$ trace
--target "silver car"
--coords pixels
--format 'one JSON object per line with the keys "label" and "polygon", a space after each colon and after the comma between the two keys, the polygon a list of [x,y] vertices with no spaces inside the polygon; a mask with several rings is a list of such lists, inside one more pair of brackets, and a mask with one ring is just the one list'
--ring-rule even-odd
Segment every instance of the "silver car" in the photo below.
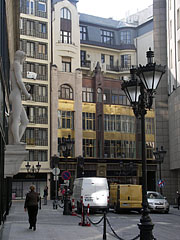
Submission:
{"label": "silver car", "polygon": [[160,193],[152,191],[148,191],[147,193],[148,205],[149,210],[153,212],[159,212],[168,213],[169,211],[169,204],[166,198],[161,195]]}

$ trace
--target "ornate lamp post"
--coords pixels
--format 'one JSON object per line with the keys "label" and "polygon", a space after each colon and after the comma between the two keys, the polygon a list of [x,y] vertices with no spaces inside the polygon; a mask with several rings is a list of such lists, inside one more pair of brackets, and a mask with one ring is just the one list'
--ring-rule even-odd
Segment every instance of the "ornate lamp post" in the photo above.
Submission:
{"label": "ornate lamp post", "polygon": [[150,48],[147,54],[147,62],[146,66],[139,65],[138,69],[133,68],[130,70],[131,76],[131,81],[124,81],[122,84],[122,89],[125,93],[133,109],[134,113],[136,117],[141,119],[141,148],[142,154],[141,152],[142,162],[142,199],[142,215],[140,221],[138,225],[140,230],[140,240],[152,240],[153,238],[152,231],[154,224],[153,224],[149,215],[147,197],[147,170],[146,151],[145,128],[145,116],[147,112],[147,109],[151,109],[153,102],[153,98],[162,76],[165,72],[165,67],[160,65],[156,65],[156,63],[153,63],[154,52]]}
{"label": "ornate lamp post", "polygon": [[28,173],[33,173],[31,174],[39,173],[41,166],[39,163],[38,161],[38,163],[35,168],[33,164],[32,168],[31,166],[28,161],[27,164],[25,166],[27,170]]}
{"label": "ornate lamp post", "polygon": [[[62,152],[64,157],[66,161],[66,171],[67,169],[67,157],[70,156],[70,151],[71,153],[72,146],[74,143],[74,141],[72,140],[70,135],[68,135],[68,138],[64,138],[64,137],[62,138],[61,147]],[[68,201],[68,193],[67,189],[68,190],[66,186],[65,190],[64,199],[64,208],[63,215],[69,215],[70,213],[70,211]]]}
{"label": "ornate lamp post", "polygon": [[[155,156],[155,160],[159,163],[159,177],[160,179],[158,180],[162,181],[161,174],[161,164],[163,163],[165,154],[166,154],[166,150],[163,149],[163,147],[162,145],[160,150],[159,151],[157,147],[156,149],[157,150],[153,152],[154,156]],[[162,189],[162,187],[160,187],[160,193],[163,194]]]}

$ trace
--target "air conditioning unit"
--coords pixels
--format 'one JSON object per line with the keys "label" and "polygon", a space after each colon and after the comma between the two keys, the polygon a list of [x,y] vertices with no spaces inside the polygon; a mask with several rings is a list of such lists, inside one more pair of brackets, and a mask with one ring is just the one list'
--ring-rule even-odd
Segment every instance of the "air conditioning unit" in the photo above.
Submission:
{"label": "air conditioning unit", "polygon": [[37,77],[37,73],[33,72],[27,71],[27,78],[32,79],[36,79]]}

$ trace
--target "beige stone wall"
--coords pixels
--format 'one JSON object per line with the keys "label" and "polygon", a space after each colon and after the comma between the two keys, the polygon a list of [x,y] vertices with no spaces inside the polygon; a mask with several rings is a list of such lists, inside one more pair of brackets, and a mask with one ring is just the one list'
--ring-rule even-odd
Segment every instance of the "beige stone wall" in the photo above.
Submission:
{"label": "beige stone wall", "polygon": [[[57,65],[59,71],[62,71],[62,57],[71,58],[71,68],[73,73],[80,65],[80,37],[79,20],[79,16],[77,10],[77,8],[67,0],[66,0],[59,2],[54,5],[54,10],[52,19],[53,19],[52,23],[53,31],[53,64]],[[60,40],[60,9],[64,7],[68,8],[71,13],[71,31],[72,37],[71,35],[72,40],[72,44],[61,43]]]}

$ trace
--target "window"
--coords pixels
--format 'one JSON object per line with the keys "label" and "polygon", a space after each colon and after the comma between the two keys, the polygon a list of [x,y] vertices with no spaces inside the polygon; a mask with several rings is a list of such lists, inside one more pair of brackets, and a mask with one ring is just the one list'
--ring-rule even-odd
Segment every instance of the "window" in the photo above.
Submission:
{"label": "window", "polygon": [[38,11],[46,12],[46,3],[42,2],[38,2]]}
{"label": "window", "polygon": [[46,86],[39,86],[38,92],[39,94],[39,96],[43,96],[43,97],[47,96],[46,91]]}
{"label": "window", "polygon": [[124,44],[130,44],[131,42],[131,35],[130,31],[122,31],[120,34],[120,42]]}
{"label": "window", "polygon": [[47,118],[47,108],[45,107],[39,107],[38,110],[38,117],[41,118]]}
{"label": "window", "polygon": [[81,62],[81,66],[83,66],[81,67],[86,66],[86,51],[81,50],[80,52]]}
{"label": "window", "polygon": [[60,86],[60,90],[58,92],[58,98],[61,99],[66,99],[73,100],[73,91],[71,87],[68,85],[64,84]]}
{"label": "window", "polygon": [[154,144],[154,142],[146,142],[146,155],[147,159],[153,159]]}
{"label": "window", "polygon": [[68,111],[64,111],[58,110],[58,129],[74,129],[74,112]]}
{"label": "window", "polygon": [[27,61],[27,71],[31,72],[35,72],[35,64],[33,63],[28,63]]}
{"label": "window", "polygon": [[27,34],[29,35],[33,35],[34,33],[34,22],[32,21],[27,20]]}
{"label": "window", "polygon": [[[25,134],[26,136],[26,140],[25,140],[28,145],[35,145],[35,139],[34,128],[27,128]],[[33,160],[34,162],[34,159]]]}
{"label": "window", "polygon": [[101,54],[101,63],[105,63],[105,54]]}
{"label": "window", "polygon": [[39,75],[44,75],[42,76],[46,75],[46,65],[41,65],[41,63],[38,67],[39,73]]}
{"label": "window", "polygon": [[38,160],[36,161],[44,161],[42,162],[47,161],[47,151],[43,151],[39,150],[36,152],[38,152],[37,156],[38,154]]}
{"label": "window", "polygon": [[22,31],[23,27],[23,20],[24,19],[20,18],[19,23],[19,29],[21,29]]}
{"label": "window", "polygon": [[104,30],[101,30],[101,42],[109,45],[113,45],[114,40],[114,36],[113,32]]}
{"label": "window", "polygon": [[82,114],[83,120],[83,130],[91,130],[95,131],[95,113],[87,113],[83,112]]}
{"label": "window", "polygon": [[26,10],[27,8],[26,13],[28,14],[32,14],[33,16],[34,12],[34,9],[35,11],[34,6],[34,0],[27,0],[27,3],[26,8],[27,6]]}
{"label": "window", "polygon": [[110,67],[113,67],[114,65],[114,56],[110,56]]}
{"label": "window", "polygon": [[95,157],[96,155],[96,140],[94,139],[83,139],[83,157]]}
{"label": "window", "polygon": [[154,118],[147,118],[145,119],[146,129],[146,134],[154,134],[155,130],[154,123]]}
{"label": "window", "polygon": [[80,26],[80,40],[87,40],[87,27],[85,26]]}
{"label": "window", "polygon": [[42,33],[47,33],[47,29],[45,28],[47,28],[45,23],[39,23],[39,32]]}
{"label": "window", "polygon": [[180,7],[177,11],[177,29],[179,29],[180,27]]}
{"label": "window", "polygon": [[82,90],[82,101],[85,102],[93,102],[94,96],[94,92],[93,88],[89,88],[83,87]]}
{"label": "window", "polygon": [[178,42],[178,61],[180,61],[180,39]]}
{"label": "window", "polygon": [[70,13],[69,9],[65,8],[62,8],[61,11],[61,18],[71,20],[71,11]]}
{"label": "window", "polygon": [[170,22],[169,29],[170,27],[169,32],[169,38],[172,39],[172,20],[170,20]]}
{"label": "window", "polygon": [[46,55],[47,53],[47,48],[46,44],[43,44],[39,43],[38,53],[41,54],[42,54]]}
{"label": "window", "polygon": [[26,110],[29,121],[29,122],[33,123],[31,122],[34,122],[34,115],[35,117],[34,112],[34,108],[32,107],[27,106]]}
{"label": "window", "polygon": [[67,44],[71,43],[71,32],[69,31],[60,31],[60,41],[63,43],[69,43]]}
{"label": "window", "polygon": [[68,62],[62,61],[62,71],[65,72],[71,72],[71,62]]}
{"label": "window", "polygon": [[121,55],[121,67],[124,68],[130,68],[131,66],[131,55]]}
{"label": "window", "polygon": [[28,57],[34,57],[35,44],[32,42],[27,42],[27,51],[26,52]]}

